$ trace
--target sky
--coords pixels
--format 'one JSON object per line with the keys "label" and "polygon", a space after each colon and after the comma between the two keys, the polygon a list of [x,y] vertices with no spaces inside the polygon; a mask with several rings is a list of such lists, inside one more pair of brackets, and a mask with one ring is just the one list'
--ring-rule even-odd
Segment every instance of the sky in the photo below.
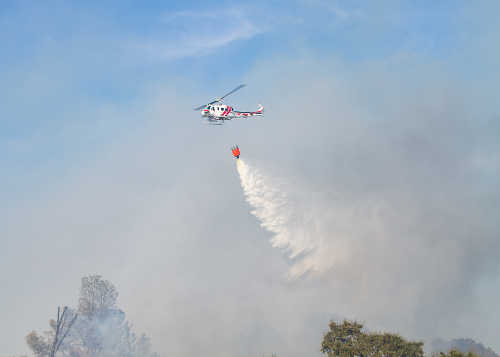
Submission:
{"label": "sky", "polygon": [[[115,284],[120,294],[117,302],[137,330],[151,336],[154,349],[163,355],[190,357],[204,353],[226,356],[288,356],[319,355],[321,340],[330,320],[345,318],[362,320],[370,330],[398,332],[411,339],[472,337],[499,352],[500,239],[500,145],[499,64],[500,5],[495,1],[382,1],[378,2],[318,0],[230,2],[90,1],[1,1],[0,5],[0,195],[0,283],[2,287],[0,355],[28,353],[24,338],[31,330],[45,330],[58,305],[76,306],[81,276],[98,273]],[[280,247],[272,246],[274,237],[250,211],[229,148],[238,143],[245,163],[288,199],[286,210],[294,218],[295,242]],[[248,86],[226,99],[228,104],[249,111],[263,103],[266,116],[209,127],[193,109],[242,83]],[[294,257],[289,248],[300,243],[305,250]],[[289,277],[303,266],[310,267],[297,277]]]}

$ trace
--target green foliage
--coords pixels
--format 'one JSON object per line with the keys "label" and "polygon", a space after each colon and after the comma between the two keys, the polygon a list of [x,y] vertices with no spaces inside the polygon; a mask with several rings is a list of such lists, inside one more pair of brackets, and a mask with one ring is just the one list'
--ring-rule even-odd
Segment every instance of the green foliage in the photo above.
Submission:
{"label": "green foliage", "polygon": [[438,354],[434,354],[433,357],[479,357],[479,356],[471,352],[465,353],[462,352],[454,349],[455,350],[450,350],[448,353],[440,352],[438,356]]}
{"label": "green foliage", "polygon": [[385,333],[384,334],[363,332],[363,325],[357,322],[344,320],[342,323],[331,322],[329,326],[330,330],[324,337],[322,342],[321,351],[331,357],[423,357],[423,342],[409,342],[400,336],[395,334]]}

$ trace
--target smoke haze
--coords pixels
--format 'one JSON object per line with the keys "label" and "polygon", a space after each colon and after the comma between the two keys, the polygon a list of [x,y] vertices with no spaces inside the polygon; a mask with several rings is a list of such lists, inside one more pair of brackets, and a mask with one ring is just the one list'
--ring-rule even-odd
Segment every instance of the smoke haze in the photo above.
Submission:
{"label": "smoke haze", "polygon": [[[30,330],[44,330],[58,305],[76,306],[81,276],[98,273],[115,285],[119,293],[118,304],[138,333],[146,333],[160,355],[188,357],[204,354],[222,356],[318,356],[321,339],[330,319],[345,318],[361,320],[369,329],[394,331],[413,339],[470,337],[498,351],[500,232],[500,138],[498,3],[477,3],[452,14],[459,31],[450,25],[444,33],[427,24],[440,24],[449,15],[438,17],[398,8],[392,1],[349,12],[336,23],[309,1],[297,19],[287,3],[274,11],[242,11],[246,20],[270,16],[275,29],[270,35],[252,30],[255,40],[236,32],[211,43],[233,43],[235,47],[210,49],[203,40],[195,49],[177,48],[179,41],[167,44],[177,62],[166,62],[148,50],[146,61],[135,41],[154,36],[150,44],[163,40],[162,23],[153,11],[138,17],[109,13],[60,10],[57,16],[41,5],[39,11],[25,11],[12,18],[8,9],[0,15],[0,36],[6,44],[31,44],[22,37],[10,37],[15,28],[43,35],[26,63],[14,57],[0,86],[2,97],[2,183],[0,280],[2,289],[0,344],[2,356],[26,352],[24,338]],[[226,102],[242,111],[262,103],[267,110],[263,118],[230,122],[221,127],[205,126],[193,108],[239,84],[248,84]],[[183,21],[193,39],[199,22],[205,22],[203,39],[208,38],[213,18],[213,36],[220,35],[220,17],[197,11],[170,16],[169,21]],[[80,20],[70,24],[79,32],[46,37],[60,25],[57,19],[72,20],[77,13]],[[242,149],[237,176],[229,147],[235,143]],[[451,33],[455,34],[446,49],[435,43]],[[217,55],[179,60],[200,51]],[[387,48],[396,34],[405,45]],[[417,27],[436,31],[418,37]],[[343,42],[342,49],[320,47]],[[132,24],[141,29],[130,34]]]}
{"label": "smoke haze", "polygon": [[[498,218],[498,125],[491,113],[477,114],[475,108],[482,106],[463,90],[438,89],[448,81],[435,72],[433,81],[420,89],[403,68],[391,67],[409,82],[403,86],[382,66],[372,72],[384,77],[384,93],[369,92],[369,74],[341,71],[341,67],[308,59],[282,63],[279,68],[266,63],[249,74],[263,88],[261,94],[249,83],[248,98],[266,97],[268,109],[263,119],[236,122],[217,128],[165,119],[171,106],[190,108],[184,97],[168,89],[142,104],[146,119],[135,113],[103,113],[121,123],[126,116],[142,122],[142,127],[125,135],[109,129],[109,136],[119,135],[119,139],[41,189],[27,207],[20,202],[9,209],[10,222],[2,227],[10,245],[8,265],[19,255],[40,266],[44,276],[58,276],[57,281],[43,279],[25,266],[17,271],[23,286],[28,283],[45,309],[37,310],[28,297],[7,298],[6,304],[22,304],[26,310],[19,323],[18,335],[23,337],[26,329],[43,329],[58,300],[74,306],[80,277],[97,272],[115,284],[120,294],[118,303],[138,330],[152,337],[153,349],[163,354],[193,356],[207,350],[222,356],[270,354],[294,356],[318,353],[321,336],[331,318],[356,318],[372,329],[393,330],[411,338],[470,336],[494,348],[496,319],[495,278],[499,259]],[[232,143],[238,143],[243,153],[239,169],[249,205],[244,199],[229,148]],[[55,265],[42,265],[53,250],[47,241],[56,242],[58,249],[66,252]],[[305,78],[288,76],[304,67],[319,69]],[[27,317],[37,315],[38,327]],[[324,70],[343,75],[324,76]],[[187,146],[184,137],[196,137]]]}

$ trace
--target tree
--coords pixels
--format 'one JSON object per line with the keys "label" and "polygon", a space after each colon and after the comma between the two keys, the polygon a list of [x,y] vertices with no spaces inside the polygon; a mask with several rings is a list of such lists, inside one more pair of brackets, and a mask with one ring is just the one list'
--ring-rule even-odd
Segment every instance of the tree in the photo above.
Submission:
{"label": "tree", "polygon": [[106,314],[109,311],[116,308],[116,301],[118,294],[117,290],[111,282],[102,279],[101,275],[91,275],[82,278],[78,310],[80,314],[90,319],[96,318]]}
{"label": "tree", "polygon": [[344,320],[341,325],[332,321],[329,326],[330,330],[324,337],[321,350],[323,353],[327,353],[328,357],[338,356],[347,357],[356,356],[360,356],[367,348],[362,331],[363,326],[356,322]]}
{"label": "tree", "polygon": [[38,335],[35,331],[31,331],[26,337],[26,342],[28,346],[33,352],[36,357],[45,357],[49,356],[50,350],[50,343],[47,339],[42,336]]}
{"label": "tree", "polygon": [[[50,320],[52,330],[45,333],[45,337],[33,332],[27,336],[26,340],[36,357],[55,357],[59,350],[59,356],[70,357],[160,357],[152,351],[150,340],[144,335],[137,337],[126,317],[124,312],[118,308],[116,303],[118,292],[112,283],[103,279],[98,275],[92,275],[82,278],[78,308],[76,311],[66,307],[62,314],[58,314],[58,321]],[[67,327],[71,327],[71,334],[67,334]]]}
{"label": "tree", "polygon": [[341,323],[337,323],[333,321],[329,325],[330,331],[324,335],[321,348],[321,352],[325,353],[330,357],[423,357],[423,342],[409,342],[400,336],[395,334],[385,333],[381,334],[377,333],[368,333],[363,331],[363,325],[357,322],[345,320]]}
{"label": "tree", "polygon": [[62,314],[60,314],[60,309],[58,306],[57,322],[56,320],[54,329],[55,331],[51,347],[49,357],[55,357],[55,355],[60,348],[76,320],[78,316],[76,313],[72,318],[68,319],[66,314],[68,309],[67,307],[64,307]]}
{"label": "tree", "polygon": [[466,353],[468,352],[472,352],[480,357],[500,357],[497,353],[490,348],[486,347],[481,343],[475,341],[469,338],[460,338],[447,341],[440,339],[436,339],[432,341],[430,350],[438,355],[442,351],[449,351],[454,350]]}
{"label": "tree", "polygon": [[454,350],[450,350],[448,353],[440,352],[439,355],[435,354],[432,356],[441,357],[479,357],[479,356],[471,352],[466,353],[453,349]]}
{"label": "tree", "polygon": [[118,346],[123,346],[123,342],[121,336],[124,332],[125,326],[125,313],[116,307],[116,302],[118,293],[114,285],[110,282],[104,279],[99,275],[90,275],[82,278],[80,292],[78,310],[81,317],[76,327],[78,337],[78,341],[74,341],[74,345],[79,345],[78,349],[86,354],[93,356],[97,356],[105,351],[116,350]]}
{"label": "tree", "polygon": [[60,348],[71,329],[77,318],[76,314],[71,316],[68,312],[68,307],[64,307],[62,313],[60,307],[58,307],[57,320],[50,320],[49,324],[53,330],[45,332],[45,337],[38,335],[34,330],[26,336],[26,342],[35,355],[37,357],[54,357]]}

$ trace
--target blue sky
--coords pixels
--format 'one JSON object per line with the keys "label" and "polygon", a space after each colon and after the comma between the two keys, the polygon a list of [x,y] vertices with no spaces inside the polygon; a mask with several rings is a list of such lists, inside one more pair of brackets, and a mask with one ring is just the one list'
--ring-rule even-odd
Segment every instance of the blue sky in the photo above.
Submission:
{"label": "blue sky", "polygon": [[[51,105],[64,110],[67,96],[79,98],[67,106],[72,108],[82,102],[113,103],[129,102],[140,95],[142,89],[150,84],[175,79],[177,85],[187,88],[191,78],[200,83],[239,81],[257,60],[285,54],[292,57],[303,51],[311,52],[315,56],[326,56],[333,53],[347,63],[381,59],[402,52],[413,52],[446,60],[457,55],[460,32],[460,12],[464,10],[454,2],[442,2],[440,6],[394,2],[385,2],[383,7],[363,8],[363,3],[346,2],[299,1],[288,6],[278,3],[210,3],[130,2],[88,2],[84,4],[61,2],[43,4],[28,2],[5,2],[2,9],[2,41],[4,49],[1,61],[3,74],[7,79],[6,83],[19,83],[14,88],[4,87],[4,91],[14,98],[8,100],[4,108],[3,135],[22,136],[40,128],[45,136],[64,116],[53,111],[50,115],[33,115],[37,107],[49,109]],[[37,84],[53,86],[46,93],[32,92]],[[22,109],[17,105],[20,100],[29,101]],[[200,89],[212,89],[212,83]],[[227,86],[221,85],[218,91],[223,91]]]}
{"label": "blue sky", "polygon": [[[0,60],[3,83],[2,136],[4,144],[17,140],[24,142],[41,141],[34,152],[14,151],[4,158],[6,169],[29,170],[43,160],[63,162],[74,148],[70,145],[63,146],[61,130],[76,125],[84,130],[93,124],[94,117],[84,112],[90,107],[105,104],[125,107],[137,100],[148,87],[159,83],[174,82],[178,90],[192,95],[195,102],[206,99],[194,93],[224,92],[230,83],[239,83],[256,62],[271,58],[293,58],[305,53],[317,58],[327,58],[332,55],[347,66],[370,61],[381,61],[392,56],[414,54],[445,63],[446,68],[453,67],[464,76],[476,71],[464,57],[464,46],[477,46],[477,25],[489,29],[488,22],[468,18],[469,7],[457,2],[383,2],[377,6],[356,2],[300,1],[285,5],[278,2],[227,3],[187,2],[183,3],[159,2],[88,2],[84,4],[63,2],[3,2],[1,14],[3,53]],[[473,63],[483,59],[475,58],[471,64],[484,75],[494,69]],[[67,113],[77,109],[76,117]],[[135,125],[124,121],[120,126]]]}
{"label": "blue sky", "polygon": [[[68,2],[3,1],[0,6],[0,144],[2,243],[0,282],[13,291],[0,314],[13,321],[33,296],[40,296],[14,329],[2,323],[0,331],[8,342],[2,355],[25,352],[24,337],[31,329],[42,329],[60,299],[75,300],[80,276],[97,271],[116,283],[123,293],[122,304],[140,328],[161,342],[163,331],[173,332],[172,321],[167,321],[173,305],[156,305],[142,318],[141,310],[149,300],[134,295],[135,286],[156,290],[157,285],[143,276],[170,276],[155,250],[175,249],[201,264],[191,270],[176,256],[168,270],[183,268],[193,286],[203,277],[216,288],[238,287],[238,276],[218,277],[225,270],[215,263],[228,248],[251,266],[251,252],[266,256],[254,275],[247,276],[262,291],[269,289],[282,298],[283,306],[297,307],[300,318],[323,325],[334,316],[355,316],[378,328],[395,329],[419,338],[427,338],[423,319],[437,312],[436,299],[455,294],[462,285],[474,292],[450,304],[433,333],[446,338],[466,334],[500,350],[492,328],[500,312],[491,302],[480,304],[477,296],[498,294],[498,257],[492,253],[498,246],[489,239],[498,235],[494,217],[499,211],[498,81],[500,5],[493,1],[383,1],[379,2],[302,0],[236,2],[102,1]],[[407,300],[407,324],[378,316],[340,300],[336,307],[319,280],[305,281],[290,287],[280,280],[290,263],[284,253],[271,249],[266,235],[248,215],[230,163],[225,160],[226,148],[237,142],[249,148],[255,161],[275,175],[289,177],[303,192],[342,192],[364,205],[365,194],[404,207],[401,226],[414,228],[426,243],[414,249],[419,254],[439,247],[452,252],[448,264],[457,268],[435,280],[425,274],[407,289],[416,295],[438,285],[435,295]],[[250,355],[317,351],[315,337],[302,329],[299,320],[290,321],[290,334],[282,333],[281,311],[260,336],[255,336],[263,321],[250,322],[237,333],[248,346],[236,351]],[[252,109],[261,101],[267,109],[264,121],[236,123],[211,131],[191,108],[228,91],[241,82],[249,86],[231,97],[230,104]],[[77,257],[63,274],[59,285],[46,277],[60,270],[37,253],[50,255],[53,249],[70,251]],[[177,300],[192,290],[173,275],[169,284],[154,293],[168,301],[170,290]],[[208,224],[231,211],[234,226],[242,225],[241,252],[231,240],[233,227]],[[242,336],[258,337],[266,348],[273,348],[272,336],[279,336],[283,351],[251,349]],[[158,343],[156,349],[165,354],[196,355],[197,349]],[[206,228],[221,232],[212,245],[201,243],[202,254],[193,252]],[[188,211],[196,207],[195,202],[204,202],[200,221],[187,230],[181,223],[193,224]],[[120,251],[112,259],[94,250],[99,243]],[[464,311],[463,323],[447,330],[456,311]],[[450,202],[476,204],[459,209],[438,199],[446,196]],[[180,237],[163,242],[152,228],[165,229],[165,236]],[[200,350],[221,351],[207,341],[200,341]],[[164,226],[159,208],[168,212],[172,225]],[[401,283],[398,277],[388,274],[388,287]],[[280,166],[272,161],[276,147],[280,147]],[[484,243],[472,242],[467,237],[484,235]],[[221,316],[237,314],[217,305]],[[149,248],[137,248],[137,233]],[[430,217],[444,215],[442,226]],[[137,263],[137,273],[124,261]],[[328,153],[327,164],[317,153]],[[394,250],[405,248],[395,239]],[[401,168],[384,167],[397,161]],[[433,238],[437,231],[446,243]],[[466,327],[479,322],[477,331]],[[387,192],[392,184],[399,193]],[[394,228],[394,238],[404,230]],[[192,301],[202,311],[204,303]],[[324,311],[311,306],[325,304]],[[234,271],[247,274],[242,266]],[[204,270],[216,276],[204,277]],[[225,302],[237,306],[237,299]]]}

